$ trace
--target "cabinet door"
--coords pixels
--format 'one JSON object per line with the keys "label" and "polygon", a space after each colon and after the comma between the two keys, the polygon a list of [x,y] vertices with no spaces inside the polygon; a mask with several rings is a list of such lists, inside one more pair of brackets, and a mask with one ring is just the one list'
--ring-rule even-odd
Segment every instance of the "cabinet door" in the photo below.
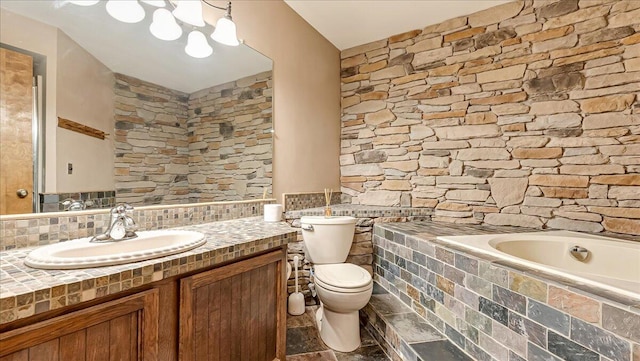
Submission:
{"label": "cabinet door", "polygon": [[158,305],[158,290],[150,290],[71,313],[0,334],[0,361],[157,361]]}
{"label": "cabinet door", "polygon": [[271,361],[275,359],[285,360],[286,324],[286,305],[284,260],[286,254],[284,250],[280,250],[189,277],[181,280],[180,291],[180,337],[179,352],[181,361]]}

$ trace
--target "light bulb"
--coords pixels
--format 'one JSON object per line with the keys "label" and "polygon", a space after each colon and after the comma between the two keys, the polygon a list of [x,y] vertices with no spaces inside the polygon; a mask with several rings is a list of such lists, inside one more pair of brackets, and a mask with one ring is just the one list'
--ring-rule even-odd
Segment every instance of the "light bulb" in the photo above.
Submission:
{"label": "light bulb", "polygon": [[114,18],[122,22],[129,23],[136,23],[141,21],[144,19],[145,15],[144,9],[142,7],[136,0],[109,0],[106,5],[106,9],[109,14]]}
{"label": "light bulb", "polygon": [[91,6],[96,4],[100,1],[98,0],[69,0],[69,3],[76,5],[83,6]]}
{"label": "light bulb", "polygon": [[200,0],[195,1],[193,0],[176,0],[177,7],[172,12],[175,17],[180,20],[191,25],[200,27],[205,26],[202,13],[202,5]]}
{"label": "light bulb", "polygon": [[222,44],[230,46],[238,46],[239,44],[236,33],[236,26],[229,15],[226,15],[217,21],[215,29],[211,36],[212,39]]}
{"label": "light bulb", "polygon": [[195,30],[188,34],[188,42],[185,48],[185,52],[189,55],[195,58],[203,58],[207,57],[211,55],[213,51],[212,47],[209,45],[204,34],[196,30]]}
{"label": "light bulb", "polygon": [[161,8],[166,6],[166,4],[164,0],[139,0],[142,2],[149,5]]}
{"label": "light bulb", "polygon": [[182,34],[182,29],[176,22],[170,11],[163,8],[161,8],[154,11],[153,16],[153,21],[149,28],[152,35],[161,40],[170,41],[178,39]]}

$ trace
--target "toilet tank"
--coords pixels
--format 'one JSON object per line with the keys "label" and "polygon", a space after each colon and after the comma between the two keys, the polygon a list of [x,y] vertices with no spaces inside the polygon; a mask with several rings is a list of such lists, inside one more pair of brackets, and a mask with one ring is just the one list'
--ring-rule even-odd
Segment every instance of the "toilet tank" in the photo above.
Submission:
{"label": "toilet tank", "polygon": [[301,219],[301,224],[303,239],[306,248],[308,260],[315,264],[326,264],[341,263],[345,262],[350,250],[354,235],[356,222],[356,218],[347,216],[336,216],[332,217],[316,216],[303,216]]}

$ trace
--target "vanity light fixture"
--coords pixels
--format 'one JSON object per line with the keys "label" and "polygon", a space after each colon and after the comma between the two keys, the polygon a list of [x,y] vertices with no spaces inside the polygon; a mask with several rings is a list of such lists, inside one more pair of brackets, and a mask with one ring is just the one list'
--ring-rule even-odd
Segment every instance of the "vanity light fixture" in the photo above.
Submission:
{"label": "vanity light fixture", "polygon": [[[174,7],[173,12],[165,9],[166,4],[165,0],[138,0],[145,4],[157,7],[153,15],[153,21],[149,28],[152,35],[159,39],[167,41],[176,40],[182,36],[182,27],[176,22],[176,18],[183,23],[195,27],[203,27],[207,25],[204,21],[202,3],[214,8],[225,11],[225,15],[218,20],[211,38],[215,41],[228,46],[238,46],[240,43],[237,37],[236,24],[232,21],[230,0],[225,8],[211,4],[208,0],[168,0],[170,5]],[[108,0],[106,4],[106,10],[113,18],[126,23],[136,23],[142,21],[146,15],[144,9],[137,0]],[[185,50],[188,55],[198,58],[206,57],[212,54],[213,50],[207,41],[203,33],[194,29],[189,33]],[[67,0],[75,5],[88,6],[96,4],[99,0]]]}
{"label": "vanity light fixture", "polygon": [[70,3],[81,6],[91,6],[96,4],[100,1],[98,0],[69,0]]}
{"label": "vanity light fixture", "polygon": [[238,46],[239,42],[237,38],[236,29],[236,24],[232,21],[231,10],[231,2],[229,2],[226,9],[217,7],[215,8],[221,9],[226,11],[225,15],[217,21],[214,32],[211,34],[211,38],[216,41],[222,44],[230,46]]}
{"label": "vanity light fixture", "polygon": [[106,4],[106,9],[109,14],[114,18],[122,22],[129,23],[135,23],[139,22],[143,20],[145,16],[145,12],[141,5],[139,4],[137,0],[108,0]]}
{"label": "vanity light fixture", "polygon": [[157,7],[162,8],[166,6],[166,4],[164,0],[139,0],[143,3],[153,6]]}
{"label": "vanity light fixture", "polygon": [[188,42],[185,48],[185,52],[189,55],[195,58],[203,58],[207,57],[212,54],[213,50],[211,46],[208,43],[204,34],[199,31],[195,30],[189,33],[188,38]]}
{"label": "vanity light fixture", "polygon": [[161,40],[170,41],[178,39],[183,33],[182,28],[179,26],[169,10],[163,8],[159,8],[153,12],[153,21],[149,28],[152,35]]}
{"label": "vanity light fixture", "polygon": [[201,27],[205,26],[202,10],[202,5],[201,1],[185,0],[175,0],[176,6],[172,13],[177,19],[194,26]]}

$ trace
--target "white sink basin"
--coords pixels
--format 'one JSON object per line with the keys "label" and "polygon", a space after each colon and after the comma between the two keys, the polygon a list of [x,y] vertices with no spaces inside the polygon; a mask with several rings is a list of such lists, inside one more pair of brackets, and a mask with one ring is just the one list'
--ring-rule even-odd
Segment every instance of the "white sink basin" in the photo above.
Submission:
{"label": "white sink basin", "polygon": [[146,231],[138,232],[138,238],[123,241],[98,243],[90,242],[91,237],[62,242],[41,247],[34,250],[25,258],[25,264],[30,267],[42,269],[73,269],[106,266],[140,261],[184,252],[200,246],[206,242],[202,233],[193,231],[171,230],[159,230],[155,231]]}

